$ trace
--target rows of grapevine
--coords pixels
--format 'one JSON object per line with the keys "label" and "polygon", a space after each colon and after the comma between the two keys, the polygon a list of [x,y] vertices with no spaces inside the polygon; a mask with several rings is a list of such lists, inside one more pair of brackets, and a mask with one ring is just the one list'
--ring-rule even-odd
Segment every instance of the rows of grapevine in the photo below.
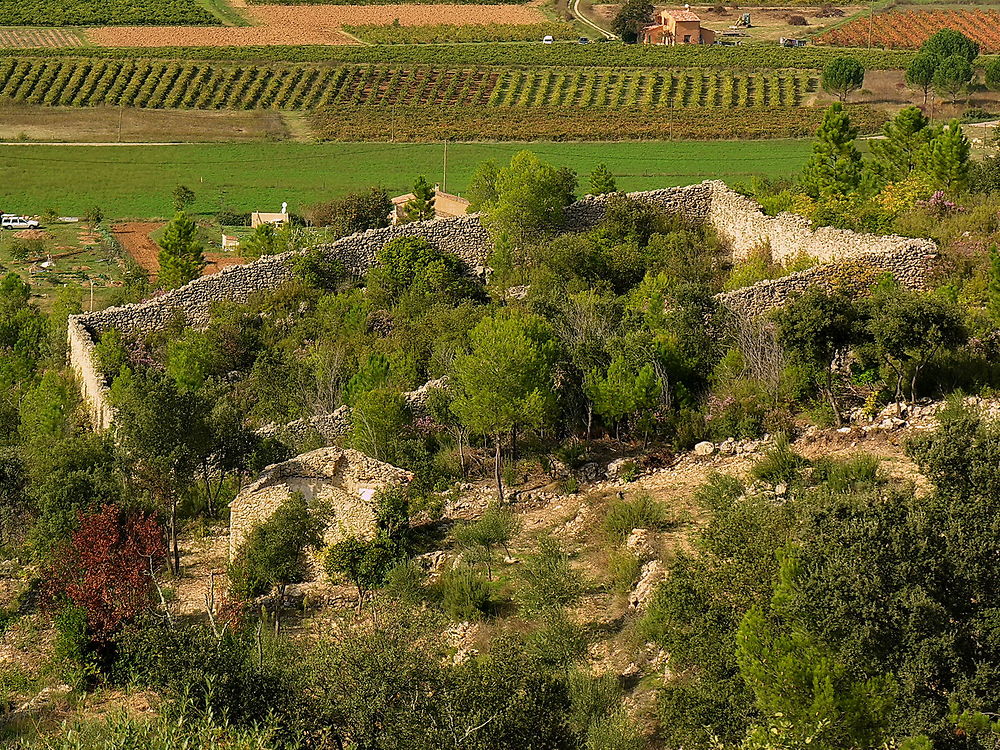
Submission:
{"label": "rows of grapevine", "polygon": [[[400,141],[425,142],[448,140],[472,141],[583,140],[759,139],[808,136],[814,133],[824,114],[823,107],[781,107],[739,108],[720,116],[718,112],[705,108],[655,108],[629,107],[608,110],[543,107],[519,110],[515,118],[501,108],[461,106],[447,108],[420,106],[342,106],[321,109],[308,115],[312,131],[321,139],[337,141],[387,141],[393,138]],[[876,132],[885,121],[885,114],[865,105],[849,105],[851,121],[866,133]]]}
{"label": "rows of grapevine", "polygon": [[1000,51],[1000,12],[993,10],[969,9],[963,10],[889,12],[872,17],[859,17],[821,35],[819,41],[826,44],[846,46],[874,46],[895,49],[917,49],[933,34],[942,29],[958,30],[979,43],[983,52],[992,53]]}
{"label": "rows of grapevine", "polygon": [[[306,64],[343,65],[380,64],[404,68],[421,65],[452,68],[476,66],[586,68],[636,68],[658,70],[693,68],[739,71],[820,69],[833,58],[847,56],[860,61],[867,70],[889,70],[906,68],[914,52],[899,50],[840,48],[814,45],[798,48],[788,48],[766,43],[750,43],[733,47],[712,45],[627,45],[616,43],[582,45],[525,43],[514,43],[453,44],[265,46],[120,48],[92,47],[81,49],[37,49],[30,52],[33,57],[82,57],[125,60],[141,58],[271,65]],[[0,57],[23,56],[25,50],[0,48]]]}
{"label": "rows of grapevine", "polygon": [[431,105],[454,106],[613,108],[625,106],[668,108],[798,106],[816,87],[815,73],[807,71],[734,72],[686,70],[648,71],[520,69],[410,67],[370,66],[266,66],[138,60],[37,58],[31,60],[0,57],[0,96],[19,102],[87,106],[107,104],[151,108],[255,109],[264,108],[304,110],[333,105]]}
{"label": "rows of grapevine", "polygon": [[195,0],[0,0],[0,22],[5,26],[76,26],[135,25],[220,25],[220,19],[204,8]]}

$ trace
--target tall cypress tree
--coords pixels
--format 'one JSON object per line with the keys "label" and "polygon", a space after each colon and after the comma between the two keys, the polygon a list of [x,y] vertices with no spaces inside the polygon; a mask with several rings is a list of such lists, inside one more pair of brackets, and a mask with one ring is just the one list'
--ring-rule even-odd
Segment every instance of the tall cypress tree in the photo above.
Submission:
{"label": "tall cypress tree", "polygon": [[860,184],[862,172],[862,158],[854,143],[859,130],[852,126],[843,105],[835,102],[826,112],[823,123],[818,128],[812,150],[812,155],[803,173],[802,183],[807,194],[814,198],[843,196],[855,190]]}

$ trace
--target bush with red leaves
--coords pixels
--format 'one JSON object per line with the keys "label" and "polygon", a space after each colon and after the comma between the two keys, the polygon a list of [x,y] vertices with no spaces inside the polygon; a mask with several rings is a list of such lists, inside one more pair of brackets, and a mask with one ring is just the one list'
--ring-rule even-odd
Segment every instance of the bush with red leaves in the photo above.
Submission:
{"label": "bush with red leaves", "polygon": [[80,514],[78,527],[67,546],[58,552],[48,576],[49,592],[53,600],[64,598],[83,609],[86,615],[88,629],[95,641],[105,641],[127,622],[133,619],[151,604],[154,590],[151,569],[155,570],[164,561],[166,551],[161,526],[153,515],[105,504],[100,510],[87,514]]}

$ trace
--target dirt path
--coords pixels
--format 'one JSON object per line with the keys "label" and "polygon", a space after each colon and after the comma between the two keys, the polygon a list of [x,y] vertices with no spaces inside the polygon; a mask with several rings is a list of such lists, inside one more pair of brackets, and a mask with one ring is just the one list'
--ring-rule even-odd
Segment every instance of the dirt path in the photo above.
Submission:
{"label": "dirt path", "polygon": [[[133,259],[149,272],[151,282],[155,281],[159,271],[158,253],[160,249],[156,242],[149,235],[164,226],[164,222],[130,222],[112,226],[112,233]],[[228,267],[245,264],[247,261],[243,258],[219,251],[207,251],[203,254],[207,263],[201,275],[210,275]]]}

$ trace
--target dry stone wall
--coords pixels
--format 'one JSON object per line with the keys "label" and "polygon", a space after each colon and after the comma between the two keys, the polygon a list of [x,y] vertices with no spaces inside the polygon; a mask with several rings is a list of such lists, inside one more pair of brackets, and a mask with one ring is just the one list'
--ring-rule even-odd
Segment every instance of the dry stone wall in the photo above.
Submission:
{"label": "dry stone wall", "polygon": [[862,234],[830,227],[813,228],[809,220],[797,214],[783,213],[773,217],[767,216],[756,202],[731,190],[723,182],[713,181],[712,196],[707,218],[725,244],[730,247],[735,260],[740,260],[757,251],[766,250],[774,262],[781,263],[805,255],[821,263],[828,263],[864,253],[895,254],[914,242],[925,246],[928,241],[889,235]]}
{"label": "dry stone wall", "polygon": [[[768,281],[720,296],[720,300],[738,314],[753,315],[779,305],[791,295],[814,283],[833,285],[840,282],[858,289],[875,277],[889,272],[907,286],[921,287],[936,250],[932,241],[861,234],[828,228],[813,229],[806,219],[789,214],[767,217],[759,205],[715,180],[694,185],[635,193],[630,196],[711,225],[738,259],[764,247],[778,263],[803,254],[816,258],[821,265],[778,280]],[[91,359],[95,337],[107,330],[118,329],[126,333],[144,333],[161,329],[180,313],[191,326],[206,324],[213,305],[222,301],[245,302],[255,294],[278,287],[291,277],[295,252],[263,258],[248,265],[229,268],[143,302],[70,317],[69,324],[70,361],[97,427],[107,428],[114,417],[107,403],[107,391]],[[340,261],[350,272],[361,275],[374,264],[377,251],[394,238],[408,236],[423,237],[442,250],[456,254],[473,269],[483,269],[491,250],[489,235],[476,214],[361,232],[323,247],[329,257]],[[581,231],[598,224],[606,214],[607,196],[588,196],[566,208],[566,231]],[[335,415],[325,415],[315,424],[299,426],[304,433],[314,430],[332,432],[343,429]]]}

